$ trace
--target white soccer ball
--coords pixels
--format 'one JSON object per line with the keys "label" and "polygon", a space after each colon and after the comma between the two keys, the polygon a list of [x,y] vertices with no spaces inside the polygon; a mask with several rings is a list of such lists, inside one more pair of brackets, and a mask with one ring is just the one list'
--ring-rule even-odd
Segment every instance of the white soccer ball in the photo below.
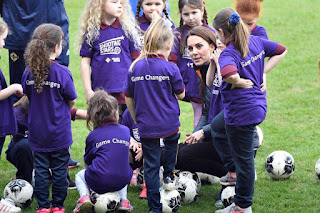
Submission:
{"label": "white soccer ball", "polygon": [[118,205],[120,201],[120,197],[118,192],[110,192],[103,194],[98,194],[94,192],[90,194],[90,199],[94,206],[94,209],[95,213],[99,213],[114,212],[117,210]]}
{"label": "white soccer ball", "polygon": [[177,212],[180,207],[181,203],[181,198],[179,192],[176,190],[167,191],[165,190],[161,190],[160,193],[161,200],[160,201],[162,204],[162,209],[163,213],[166,213]]}
{"label": "white soccer ball", "polygon": [[17,180],[13,180],[6,185],[4,191],[4,198],[9,198],[13,201],[16,206],[23,208],[30,206],[31,202],[32,204],[33,196],[33,189],[32,185],[28,182],[22,179],[15,179]]}
{"label": "white soccer ball", "polygon": [[179,175],[178,179],[177,177],[178,185],[178,189],[177,189],[180,194],[182,204],[188,204],[196,201],[198,196],[198,194],[197,190],[198,190],[196,181],[191,178],[187,177],[188,176]]}
{"label": "white soccer ball", "polygon": [[320,158],[319,158],[315,165],[315,169],[316,175],[320,180]]}
{"label": "white soccer ball", "polygon": [[229,186],[225,188],[224,188],[221,194],[221,201],[222,201],[224,206],[226,207],[230,205],[234,202],[235,190],[235,186]]}
{"label": "white soccer ball", "polygon": [[259,148],[262,144],[263,140],[263,133],[260,127],[258,126],[256,126],[256,130],[258,135],[259,140],[259,144],[258,146]]}
{"label": "white soccer ball", "polygon": [[193,173],[189,171],[178,171],[176,174],[176,175],[179,179],[180,176],[184,176],[189,178],[195,180],[195,181],[197,184],[197,193],[199,194],[201,187],[201,180],[198,174],[199,173]]}
{"label": "white soccer ball", "polygon": [[273,152],[267,157],[265,167],[268,174],[271,178],[275,180],[282,179],[288,179],[293,173],[295,168],[295,164],[294,159],[291,154],[285,151],[278,150]]}

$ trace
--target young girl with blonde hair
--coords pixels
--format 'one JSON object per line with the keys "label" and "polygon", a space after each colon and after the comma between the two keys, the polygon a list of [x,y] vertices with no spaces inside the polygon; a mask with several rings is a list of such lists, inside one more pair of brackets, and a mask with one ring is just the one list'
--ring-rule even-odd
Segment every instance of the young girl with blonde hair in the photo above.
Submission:
{"label": "young girl with blonde hair", "polygon": [[164,174],[163,172],[164,182],[163,189],[170,190],[175,188],[173,171],[176,159],[177,145],[180,135],[178,132],[180,124],[179,119],[180,110],[177,98],[180,99],[184,98],[184,85],[179,71],[177,66],[167,61],[169,55],[173,44],[174,36],[171,28],[166,25],[163,19],[159,18],[152,21],[152,22],[145,34],[144,43],[141,54],[133,63],[130,68],[127,79],[127,84],[125,92],[127,105],[133,120],[138,126],[145,164],[145,171],[144,175],[147,189],[147,197],[150,212],[162,213],[162,207],[160,202],[159,181],[159,174],[161,153],[160,138],[164,138],[163,160]]}
{"label": "young girl with blonde hair", "polygon": [[79,53],[82,57],[81,62],[81,74],[87,102],[88,102],[96,89],[102,89],[117,99],[120,109],[119,110],[120,118],[125,108],[124,85],[127,73],[132,61],[139,56],[140,41],[139,30],[132,13],[130,5],[127,0],[89,0],[83,13],[79,35],[81,48]]}
{"label": "young girl with blonde hair", "polygon": [[[68,187],[67,174],[68,164],[70,157],[69,150],[69,146],[73,143],[72,138],[71,127],[70,110],[74,104],[77,96],[74,85],[71,73],[68,68],[54,61],[61,53],[64,44],[63,37],[63,33],[61,27],[53,24],[43,24],[36,28],[29,43],[28,43],[25,54],[25,60],[28,66],[23,75],[22,80],[23,91],[27,96],[29,100],[28,121],[28,139],[30,147],[34,155],[34,167],[35,171],[34,190],[34,196],[38,202],[37,213],[65,213],[64,202],[67,195]],[[52,181],[52,202],[49,201],[49,191],[50,181]]]}
{"label": "young girl with blonde hair", "polygon": [[87,126],[89,130],[93,129],[88,136],[86,140],[86,145],[84,157],[85,169],[76,174],[76,185],[80,195],[77,205],[73,212],[88,212],[92,209],[92,204],[89,197],[90,189],[99,194],[110,192],[118,191],[121,199],[117,210],[128,211],[133,209],[127,197],[127,184],[129,183],[132,176],[132,170],[129,164],[129,160],[128,156],[129,152],[130,136],[130,130],[125,126],[118,124],[118,105],[117,101],[114,97],[109,95],[104,90],[98,90],[93,95],[89,103],[87,113]]}

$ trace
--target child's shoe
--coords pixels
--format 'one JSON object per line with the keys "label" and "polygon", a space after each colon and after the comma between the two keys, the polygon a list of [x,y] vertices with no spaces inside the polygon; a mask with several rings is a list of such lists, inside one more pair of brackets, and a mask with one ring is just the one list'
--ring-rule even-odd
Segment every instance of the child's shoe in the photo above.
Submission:
{"label": "child's shoe", "polygon": [[237,177],[235,172],[231,172],[229,171],[226,175],[220,178],[220,184],[226,186],[232,186],[236,185],[236,183]]}
{"label": "child's shoe", "polygon": [[1,199],[0,202],[0,213],[19,213],[21,212],[21,208],[15,206],[10,200],[6,199]]}
{"label": "child's shoe", "polygon": [[163,181],[163,189],[167,191],[171,191],[176,189],[177,187],[176,183],[176,179],[174,178],[172,179],[168,176],[164,178]]}
{"label": "child's shoe", "polygon": [[139,196],[139,199],[147,199],[147,189],[145,184],[144,183],[143,188]]}
{"label": "child's shoe", "polygon": [[133,208],[130,204],[130,201],[127,199],[121,199],[119,204],[118,206],[118,210],[121,211],[125,211],[130,212],[134,209]]}
{"label": "child's shoe", "polygon": [[90,200],[90,197],[87,195],[83,195],[82,197],[78,199],[77,204],[74,210],[73,209],[73,213],[90,212],[92,209],[93,205]]}
{"label": "child's shoe", "polygon": [[51,213],[51,208],[47,209],[45,208],[41,208],[43,209],[39,209],[38,208],[37,213]]}
{"label": "child's shoe", "polygon": [[65,213],[65,208],[61,208],[61,210],[59,207],[56,207],[52,208],[52,213]]}
{"label": "child's shoe", "polygon": [[133,175],[130,181],[130,185],[133,186],[137,186],[137,180],[136,175],[138,171],[138,168],[133,171]]}

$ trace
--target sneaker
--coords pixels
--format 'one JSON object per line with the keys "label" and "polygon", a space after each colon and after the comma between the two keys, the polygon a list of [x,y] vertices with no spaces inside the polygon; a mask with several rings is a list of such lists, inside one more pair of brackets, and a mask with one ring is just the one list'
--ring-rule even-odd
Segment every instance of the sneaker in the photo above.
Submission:
{"label": "sneaker", "polygon": [[87,195],[83,195],[82,197],[78,199],[77,204],[74,210],[73,209],[73,213],[90,212],[92,209],[93,205],[90,200],[90,197]]}
{"label": "sneaker", "polygon": [[231,205],[223,209],[219,210],[218,210],[214,213],[252,213],[252,209],[251,206],[246,208],[242,208],[236,205],[234,204],[236,203],[232,203]]}
{"label": "sneaker", "polygon": [[127,199],[121,199],[118,206],[118,210],[121,211],[131,212],[133,209],[134,208],[130,205],[130,201]]}
{"label": "sneaker", "polygon": [[74,181],[70,180],[69,181],[68,190],[76,189],[76,183]]}
{"label": "sneaker", "polygon": [[177,188],[176,183],[176,179],[174,178],[172,179],[168,176],[164,178],[163,181],[163,189],[167,191],[171,191],[176,189]]}
{"label": "sneaker", "polygon": [[137,186],[137,180],[136,175],[138,171],[138,168],[133,171],[133,175],[130,181],[130,185],[133,186]]}
{"label": "sneaker", "polygon": [[80,163],[79,162],[74,160],[71,158],[70,159],[68,165],[68,167],[69,169],[74,168],[80,166]]}
{"label": "sneaker", "polygon": [[21,208],[15,206],[11,200],[7,198],[5,199],[1,199],[0,202],[0,213],[19,213],[21,212]]}
{"label": "sneaker", "polygon": [[47,209],[45,208],[41,208],[43,209],[39,209],[35,212],[40,213],[51,213],[51,208]]}
{"label": "sneaker", "polygon": [[237,181],[236,173],[234,172],[228,172],[226,175],[220,178],[220,184],[226,186],[232,186],[236,185],[236,179]]}
{"label": "sneaker", "polygon": [[139,196],[139,199],[147,199],[147,189],[145,184],[144,183],[143,188]]}
{"label": "sneaker", "polygon": [[65,208],[61,208],[61,210],[59,207],[55,207],[51,209],[52,211],[52,213],[65,213]]}

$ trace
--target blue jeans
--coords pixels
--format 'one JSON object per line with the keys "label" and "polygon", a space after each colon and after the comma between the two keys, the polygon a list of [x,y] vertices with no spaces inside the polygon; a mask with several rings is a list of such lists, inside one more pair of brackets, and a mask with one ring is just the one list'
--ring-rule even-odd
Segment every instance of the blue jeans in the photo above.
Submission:
{"label": "blue jeans", "polygon": [[33,155],[29,145],[28,140],[27,138],[23,138],[19,141],[15,143],[11,142],[6,152],[7,156],[7,160],[11,163],[17,168],[16,177],[18,179],[23,179],[29,182],[30,183],[32,182],[33,162]]}
{"label": "blue jeans", "polygon": [[[141,138],[142,148],[143,152],[143,156],[145,160],[145,166],[144,164],[145,171],[144,176],[146,184],[147,189],[147,193],[148,205],[150,209],[158,213],[162,213],[162,206],[160,202],[159,181],[159,172],[161,160],[161,154],[160,139],[158,138],[146,139],[148,138]],[[164,142],[165,146],[162,153],[164,170],[163,177],[169,176],[173,179],[173,172],[176,161],[177,146],[179,138],[180,138],[180,134],[177,133],[165,138],[164,137]]]}
{"label": "blue jeans", "polygon": [[[34,161],[35,175],[34,192],[34,196],[38,203],[38,209],[46,208],[50,208],[49,194],[49,190],[50,180],[52,180],[52,201],[51,203],[52,207],[56,207],[63,208],[65,199],[67,195],[68,187],[67,175],[68,171],[68,162],[70,157],[68,148],[67,148],[52,152],[38,152],[34,151]],[[50,173],[49,168],[51,169],[52,175]]]}
{"label": "blue jeans", "polygon": [[243,208],[246,208],[252,205],[253,201],[254,187],[255,172],[254,165],[254,133],[256,124],[250,124],[252,125],[240,126],[234,126],[226,125],[226,130],[230,147],[234,161],[237,176],[236,189],[236,194],[234,198],[235,204]]}
{"label": "blue jeans", "polygon": [[211,128],[211,135],[214,146],[222,161],[224,165],[224,166],[228,171],[235,172],[235,166],[233,157],[231,152],[225,127],[224,112],[225,111],[221,111],[219,114],[214,117],[210,124]]}

